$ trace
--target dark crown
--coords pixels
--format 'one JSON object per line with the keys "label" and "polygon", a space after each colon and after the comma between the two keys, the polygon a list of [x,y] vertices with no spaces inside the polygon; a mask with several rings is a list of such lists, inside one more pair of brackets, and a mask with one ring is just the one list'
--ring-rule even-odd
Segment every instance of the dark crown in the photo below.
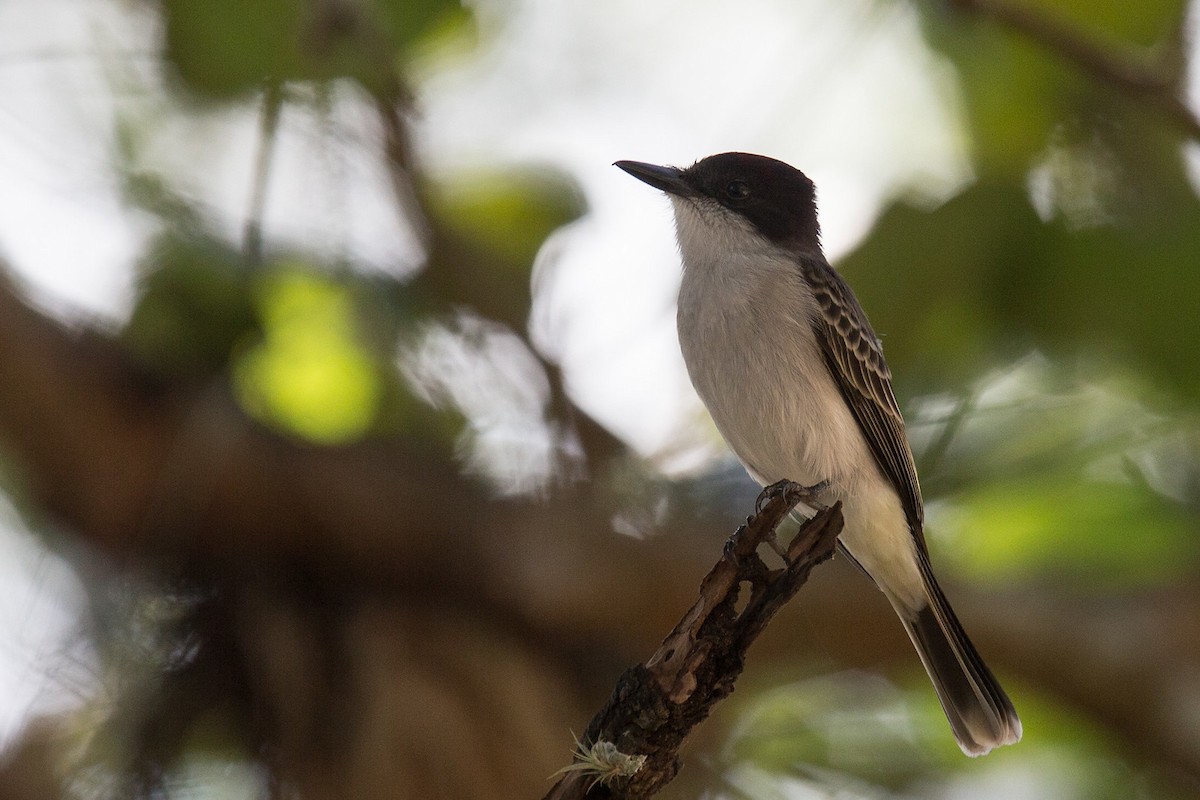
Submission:
{"label": "dark crown", "polygon": [[760,155],[733,152],[715,155],[702,159],[681,173],[682,180],[699,194],[710,198],[743,217],[772,242],[786,247],[807,249],[819,247],[819,226],[816,209],[814,184],[804,173],[781,161]]}

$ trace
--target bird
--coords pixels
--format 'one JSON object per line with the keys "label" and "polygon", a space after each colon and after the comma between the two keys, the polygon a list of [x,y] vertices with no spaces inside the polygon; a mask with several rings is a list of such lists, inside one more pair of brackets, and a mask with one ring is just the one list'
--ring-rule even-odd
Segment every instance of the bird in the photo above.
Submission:
{"label": "bird", "polygon": [[966,634],[933,573],[925,537],[923,502],[915,464],[880,342],[852,289],[822,253],[814,183],[801,171],[784,162],[761,155],[731,152],[708,156],[685,168],[625,160],[614,165],[670,197],[674,212],[676,236],[683,263],[676,318],[680,346],[691,382],[730,449],[754,480],[766,487],[784,479],[815,488],[823,502],[843,502],[844,525],[837,547],[874,581],[893,607],[920,657],[961,750],[972,757],[1021,740],[1022,726],[1013,704]]}

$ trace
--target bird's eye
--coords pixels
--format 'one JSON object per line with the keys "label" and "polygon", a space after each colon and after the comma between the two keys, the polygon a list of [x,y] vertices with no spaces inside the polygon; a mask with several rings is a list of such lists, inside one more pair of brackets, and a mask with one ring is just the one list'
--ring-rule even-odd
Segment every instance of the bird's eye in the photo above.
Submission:
{"label": "bird's eye", "polygon": [[726,196],[732,200],[743,200],[750,196],[750,192],[749,188],[745,182],[738,180],[734,180],[729,183],[725,190]]}

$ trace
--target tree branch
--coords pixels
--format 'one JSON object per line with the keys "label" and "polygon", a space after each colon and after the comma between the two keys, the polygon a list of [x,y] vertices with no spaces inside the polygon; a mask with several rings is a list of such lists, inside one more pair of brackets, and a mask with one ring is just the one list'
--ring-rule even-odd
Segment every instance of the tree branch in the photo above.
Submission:
{"label": "tree branch", "polygon": [[[770,571],[756,553],[763,540],[773,540],[775,529],[802,497],[805,490],[797,484],[782,482],[764,491],[757,511],[727,542],[723,556],[702,580],[699,598],[648,660],[624,673],[605,707],[589,723],[575,760],[548,794],[545,800],[569,800],[591,794],[597,797],[650,798],[674,778],[680,768],[678,749],[694,727],[708,716],[713,706],[731,693],[743,667],[746,651],[772,617],[805,583],[813,567],[831,557],[842,526],[841,503],[822,510],[804,524],[788,546],[786,568]],[[743,611],[736,611],[742,583],[748,583],[751,591]]]}
{"label": "tree branch", "polygon": [[268,79],[263,87],[262,94],[257,146],[248,208],[243,230],[243,252],[247,263],[255,267],[261,267],[263,258],[263,219],[272,164],[279,137],[279,124],[284,101],[283,89],[278,80]]}

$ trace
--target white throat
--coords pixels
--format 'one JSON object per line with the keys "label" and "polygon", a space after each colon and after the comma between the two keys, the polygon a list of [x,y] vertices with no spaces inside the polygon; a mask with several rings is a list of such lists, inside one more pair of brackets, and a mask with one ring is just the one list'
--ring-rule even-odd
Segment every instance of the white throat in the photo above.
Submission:
{"label": "white throat", "polygon": [[744,218],[711,201],[672,197],[675,214],[677,238],[686,270],[702,270],[733,274],[768,267],[785,272],[795,272],[795,265],[786,252],[766,239]]}

